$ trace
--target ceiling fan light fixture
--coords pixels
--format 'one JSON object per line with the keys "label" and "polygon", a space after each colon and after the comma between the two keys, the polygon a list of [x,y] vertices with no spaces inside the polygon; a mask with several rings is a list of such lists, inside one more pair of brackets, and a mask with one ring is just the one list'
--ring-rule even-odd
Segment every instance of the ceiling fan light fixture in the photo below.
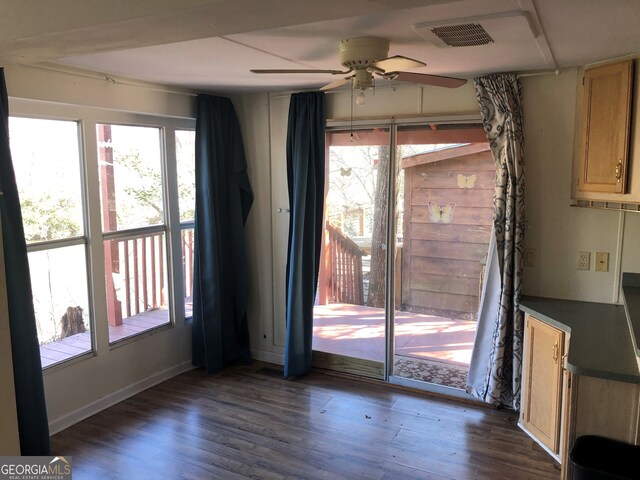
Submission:
{"label": "ceiling fan light fixture", "polygon": [[356,97],[355,101],[356,105],[360,106],[364,106],[366,99],[365,93],[362,89]]}

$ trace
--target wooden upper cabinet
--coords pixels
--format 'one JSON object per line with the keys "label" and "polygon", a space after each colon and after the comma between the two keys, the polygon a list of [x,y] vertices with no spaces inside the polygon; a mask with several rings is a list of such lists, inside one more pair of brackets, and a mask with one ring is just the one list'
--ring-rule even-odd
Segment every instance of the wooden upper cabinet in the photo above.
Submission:
{"label": "wooden upper cabinet", "polygon": [[557,329],[529,315],[526,315],[523,367],[522,374],[522,386],[521,425],[552,452],[558,455],[560,451],[560,425],[562,406],[562,359],[564,351],[564,332]]}
{"label": "wooden upper cabinet", "polygon": [[622,194],[627,193],[627,181],[632,92],[633,82],[633,60],[629,60],[585,70],[583,84],[581,150],[578,184],[578,191],[593,192],[616,193]]}

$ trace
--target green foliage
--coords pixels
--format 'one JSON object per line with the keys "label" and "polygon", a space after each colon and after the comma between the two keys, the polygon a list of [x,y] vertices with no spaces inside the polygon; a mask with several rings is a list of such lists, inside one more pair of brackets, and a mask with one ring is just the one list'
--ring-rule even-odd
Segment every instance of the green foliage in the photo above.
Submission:
{"label": "green foliage", "polygon": [[135,217],[135,226],[161,224],[163,220],[162,179],[159,169],[152,168],[143,161],[139,152],[132,151],[126,154],[116,155],[114,162],[117,166],[123,168],[116,173],[115,179],[116,185],[120,182],[123,186],[122,190],[127,196],[116,198],[117,210],[119,214],[118,223],[131,223],[120,216]]}
{"label": "green foliage", "polygon": [[77,207],[71,199],[62,197],[53,199],[49,194],[37,197],[30,197],[21,191],[21,205],[25,235],[25,239],[29,242],[51,240],[81,235],[81,228],[77,220]]}
{"label": "green foliage", "polygon": [[[116,154],[114,163],[123,169],[115,177],[116,184],[121,183],[126,197],[120,197],[116,199],[118,205],[117,210],[120,214],[117,223],[129,223],[120,216],[135,217],[135,224],[151,225],[161,224],[163,219],[162,177],[159,170],[150,167],[142,158],[139,152],[133,151],[125,154]],[[191,205],[191,208],[181,208],[180,215],[180,221],[194,219],[194,210],[195,200],[193,183],[189,184],[178,181],[179,206]],[[178,176],[179,180],[185,177],[194,179],[194,168]],[[123,178],[121,174],[126,174],[127,178]]]}

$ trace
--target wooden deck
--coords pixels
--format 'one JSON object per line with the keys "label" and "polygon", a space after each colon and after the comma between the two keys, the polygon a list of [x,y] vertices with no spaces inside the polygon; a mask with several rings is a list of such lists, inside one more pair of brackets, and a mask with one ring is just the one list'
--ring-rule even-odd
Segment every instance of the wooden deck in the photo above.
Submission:
{"label": "wooden deck", "polygon": [[[169,312],[166,306],[155,310],[140,313],[123,319],[123,324],[119,326],[109,326],[109,342],[113,343],[142,333],[149,330],[168,323],[169,321]],[[91,351],[91,341],[90,332],[88,331],[83,333],[71,336],[58,341],[40,345],[40,349],[42,368],[44,368],[54,364]],[[185,317],[191,317],[192,313],[192,305],[190,299],[185,305]]]}
{"label": "wooden deck", "polygon": [[[344,355],[376,361],[384,362],[385,344],[385,318],[383,309],[347,304],[331,304],[322,306],[316,305],[314,309],[314,325],[313,348],[319,351]],[[431,359],[441,362],[469,366],[476,328],[476,322],[446,318],[437,316],[398,311],[395,314],[395,355],[412,358]]]}

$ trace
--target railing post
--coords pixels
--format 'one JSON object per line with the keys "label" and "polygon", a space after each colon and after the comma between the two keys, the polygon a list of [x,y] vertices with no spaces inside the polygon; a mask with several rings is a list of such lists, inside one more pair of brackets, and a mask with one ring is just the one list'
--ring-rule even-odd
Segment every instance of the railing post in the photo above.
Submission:
{"label": "railing post", "polygon": [[[114,169],[111,126],[99,124],[97,129],[99,151],[102,209],[103,224],[106,231],[117,231],[116,202]],[[117,298],[113,277],[113,273],[120,273],[118,241],[112,240],[104,243],[108,324],[112,326],[118,326],[122,324],[122,312],[121,303]]]}
{"label": "railing post", "polygon": [[127,238],[124,242],[124,253],[125,271],[124,275],[125,281],[125,297],[126,313],[127,317],[131,317],[131,302],[130,279],[130,271],[129,248],[129,240]]}
{"label": "railing post", "polygon": [[327,249],[329,245],[329,234],[325,223],[325,227],[323,231],[321,249],[318,282],[318,305],[327,305],[328,289],[327,281],[328,263],[328,253]]}
{"label": "railing post", "polygon": [[143,305],[142,312],[147,311],[149,306],[148,301],[148,283],[147,279],[148,277],[146,248],[148,236],[144,236],[140,239],[141,241],[141,255],[142,277],[142,289]]}
{"label": "railing post", "polygon": [[150,237],[151,261],[151,273],[152,307],[154,309],[158,308],[157,299],[156,271],[156,263],[159,259],[161,261],[162,259],[157,257],[155,251],[155,239],[157,235],[153,235]]}
{"label": "railing post", "polygon": [[106,274],[107,311],[108,324],[112,326],[117,326],[122,325],[122,314],[121,303],[117,298],[114,280],[113,279],[113,264],[112,247],[111,242],[116,240],[109,241],[106,241],[104,245]]}

